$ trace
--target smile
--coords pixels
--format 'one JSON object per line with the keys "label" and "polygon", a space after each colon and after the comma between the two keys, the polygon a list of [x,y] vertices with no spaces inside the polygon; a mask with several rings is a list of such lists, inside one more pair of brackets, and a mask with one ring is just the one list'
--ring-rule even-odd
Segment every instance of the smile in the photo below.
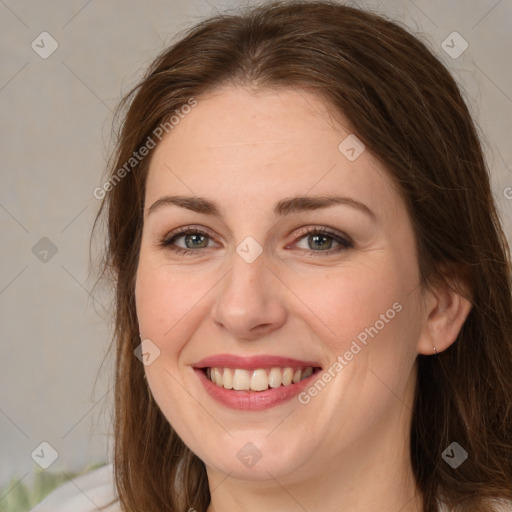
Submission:
{"label": "smile", "polygon": [[322,370],[322,366],[318,361],[310,360],[301,360],[274,355],[242,356],[231,354],[220,354],[207,357],[193,364],[192,367],[207,394],[218,403],[231,409],[250,411],[259,411],[271,408],[290,401],[295,397],[316,378],[316,374]]}
{"label": "smile", "polygon": [[278,367],[249,370],[238,368],[234,368],[210,367],[206,368],[206,377],[219,387],[241,391],[265,391],[271,388],[278,388],[282,386],[289,386],[307,378],[313,374],[314,369],[311,365],[307,367],[297,368],[288,367],[282,368]]}

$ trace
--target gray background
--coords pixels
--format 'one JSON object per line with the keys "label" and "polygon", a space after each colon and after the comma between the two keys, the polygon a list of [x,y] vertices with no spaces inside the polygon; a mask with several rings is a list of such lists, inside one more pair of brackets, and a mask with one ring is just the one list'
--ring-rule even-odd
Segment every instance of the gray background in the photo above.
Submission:
{"label": "gray background", "polygon": [[[60,455],[47,471],[79,471],[89,464],[109,460],[111,447],[112,357],[100,368],[110,341],[109,292],[101,287],[90,293],[95,280],[90,273],[88,244],[92,223],[99,204],[92,191],[103,183],[102,176],[109,148],[112,112],[121,96],[138,80],[145,67],[178,31],[219,10],[248,3],[207,0],[154,0],[146,2],[85,0],[36,2],[17,0],[0,0],[0,114],[1,166],[0,223],[1,227],[0,316],[2,351],[0,373],[0,486],[13,477],[30,485],[37,465],[30,455],[43,440],[51,444]],[[492,174],[494,192],[509,238],[512,230],[512,182],[512,157],[510,147],[512,108],[512,0],[391,0],[357,2],[403,22],[432,46],[465,90],[471,107],[478,122]],[[455,30],[470,44],[461,56],[453,59],[442,49],[442,42]],[[30,45],[45,30],[58,42],[58,49],[44,60]]]}

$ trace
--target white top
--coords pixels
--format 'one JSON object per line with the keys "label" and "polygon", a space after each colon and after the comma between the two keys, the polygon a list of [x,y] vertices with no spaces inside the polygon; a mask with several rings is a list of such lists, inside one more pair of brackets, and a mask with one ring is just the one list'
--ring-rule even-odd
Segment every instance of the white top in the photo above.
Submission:
{"label": "white top", "polygon": [[[46,498],[33,508],[30,512],[97,512],[100,506],[104,506],[113,500],[117,495],[114,485],[113,470],[113,464],[109,464],[77,477],[67,482],[51,492]],[[118,501],[105,510],[105,512],[122,512]]]}
{"label": "white top", "polygon": [[[75,478],[59,487],[52,492],[41,502],[33,508],[30,512],[97,512],[100,506],[104,506],[111,501],[117,496],[113,481],[113,464],[112,463]],[[502,502],[501,505],[496,507],[496,512],[512,512],[512,503],[507,504]],[[118,501],[105,510],[105,512],[122,512]],[[442,512],[448,512],[446,508],[442,507]]]}

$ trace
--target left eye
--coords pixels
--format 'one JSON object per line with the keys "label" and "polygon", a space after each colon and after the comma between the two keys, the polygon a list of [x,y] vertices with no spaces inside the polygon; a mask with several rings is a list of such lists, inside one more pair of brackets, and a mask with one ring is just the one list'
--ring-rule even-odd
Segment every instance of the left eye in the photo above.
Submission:
{"label": "left eye", "polygon": [[[294,244],[303,239],[308,240],[306,248],[298,248],[302,251],[308,251],[326,253],[338,252],[353,247],[353,243],[348,239],[324,229],[310,228],[297,238]],[[208,242],[211,237],[208,233],[197,229],[192,229],[188,228],[162,240],[161,245],[179,254],[186,254],[197,253],[199,249],[205,249],[211,247]],[[176,246],[176,241],[183,238],[186,247]],[[338,244],[337,248],[331,249],[333,241]]]}
{"label": "left eye", "polygon": [[[312,250],[317,249],[321,249],[321,251],[313,251],[316,252],[332,252],[332,245],[333,241],[340,246],[338,250],[342,248],[347,248],[352,246],[352,243],[338,235],[322,230],[312,230],[314,231],[309,231],[298,239],[300,241],[305,240],[307,244],[305,250],[310,249]],[[335,252],[338,249],[334,249]]]}

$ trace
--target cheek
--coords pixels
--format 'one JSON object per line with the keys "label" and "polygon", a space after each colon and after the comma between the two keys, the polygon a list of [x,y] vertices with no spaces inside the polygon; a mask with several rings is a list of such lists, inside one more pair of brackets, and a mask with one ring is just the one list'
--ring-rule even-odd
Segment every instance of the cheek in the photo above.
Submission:
{"label": "cheek", "polygon": [[376,257],[371,265],[355,265],[331,269],[326,276],[316,279],[311,276],[296,276],[294,281],[287,280],[304,305],[300,307],[311,326],[315,324],[318,334],[322,333],[323,341],[328,345],[333,356],[341,354],[350,349],[353,341],[357,340],[362,347],[369,345],[371,341],[381,339],[381,345],[398,342],[398,338],[403,337],[410,326],[407,320],[411,310],[409,303],[415,296],[413,290],[416,277],[412,267],[409,272],[403,261],[395,262],[388,256],[380,261]]}
{"label": "cheek", "polygon": [[420,291],[416,284],[418,279],[414,265],[407,266],[407,262],[397,260],[376,267],[364,269],[360,274],[356,272],[344,280],[347,293],[339,293],[337,297],[338,308],[332,311],[332,319],[337,318],[336,328],[337,332],[336,355],[342,355],[345,377],[351,376],[351,385],[359,390],[359,399],[366,400],[370,413],[373,408],[394,400],[393,395],[401,395],[409,381],[416,357],[416,345],[420,334],[421,324]]}
{"label": "cheek", "polygon": [[140,332],[143,337],[151,339],[155,341],[161,338],[166,326],[169,322],[169,313],[176,311],[176,300],[174,295],[170,293],[168,282],[160,277],[162,274],[142,260],[139,266],[137,274],[135,290],[136,309]]}
{"label": "cheek", "polygon": [[171,356],[182,349],[182,345],[190,338],[195,327],[195,320],[200,313],[204,314],[203,309],[207,301],[206,294],[215,284],[218,279],[208,273],[195,271],[191,267],[178,269],[157,259],[143,249],[140,256],[136,280],[135,292],[136,310],[140,332],[143,337],[151,339],[160,349],[163,356]]}
{"label": "cheek", "polygon": [[[325,407],[342,421],[349,417],[357,424],[356,418],[363,422],[370,422],[375,412],[396,400],[395,393],[400,395],[408,384],[416,356],[416,344],[421,328],[420,290],[415,284],[418,278],[412,258],[410,262],[382,253],[381,262],[375,257],[372,265],[353,265],[331,272],[328,280],[320,280],[315,287],[312,280],[296,281],[294,289],[315,314],[304,311],[329,356],[330,366],[325,370],[337,377],[329,393],[321,400]],[[344,403],[342,408],[337,403]]]}

